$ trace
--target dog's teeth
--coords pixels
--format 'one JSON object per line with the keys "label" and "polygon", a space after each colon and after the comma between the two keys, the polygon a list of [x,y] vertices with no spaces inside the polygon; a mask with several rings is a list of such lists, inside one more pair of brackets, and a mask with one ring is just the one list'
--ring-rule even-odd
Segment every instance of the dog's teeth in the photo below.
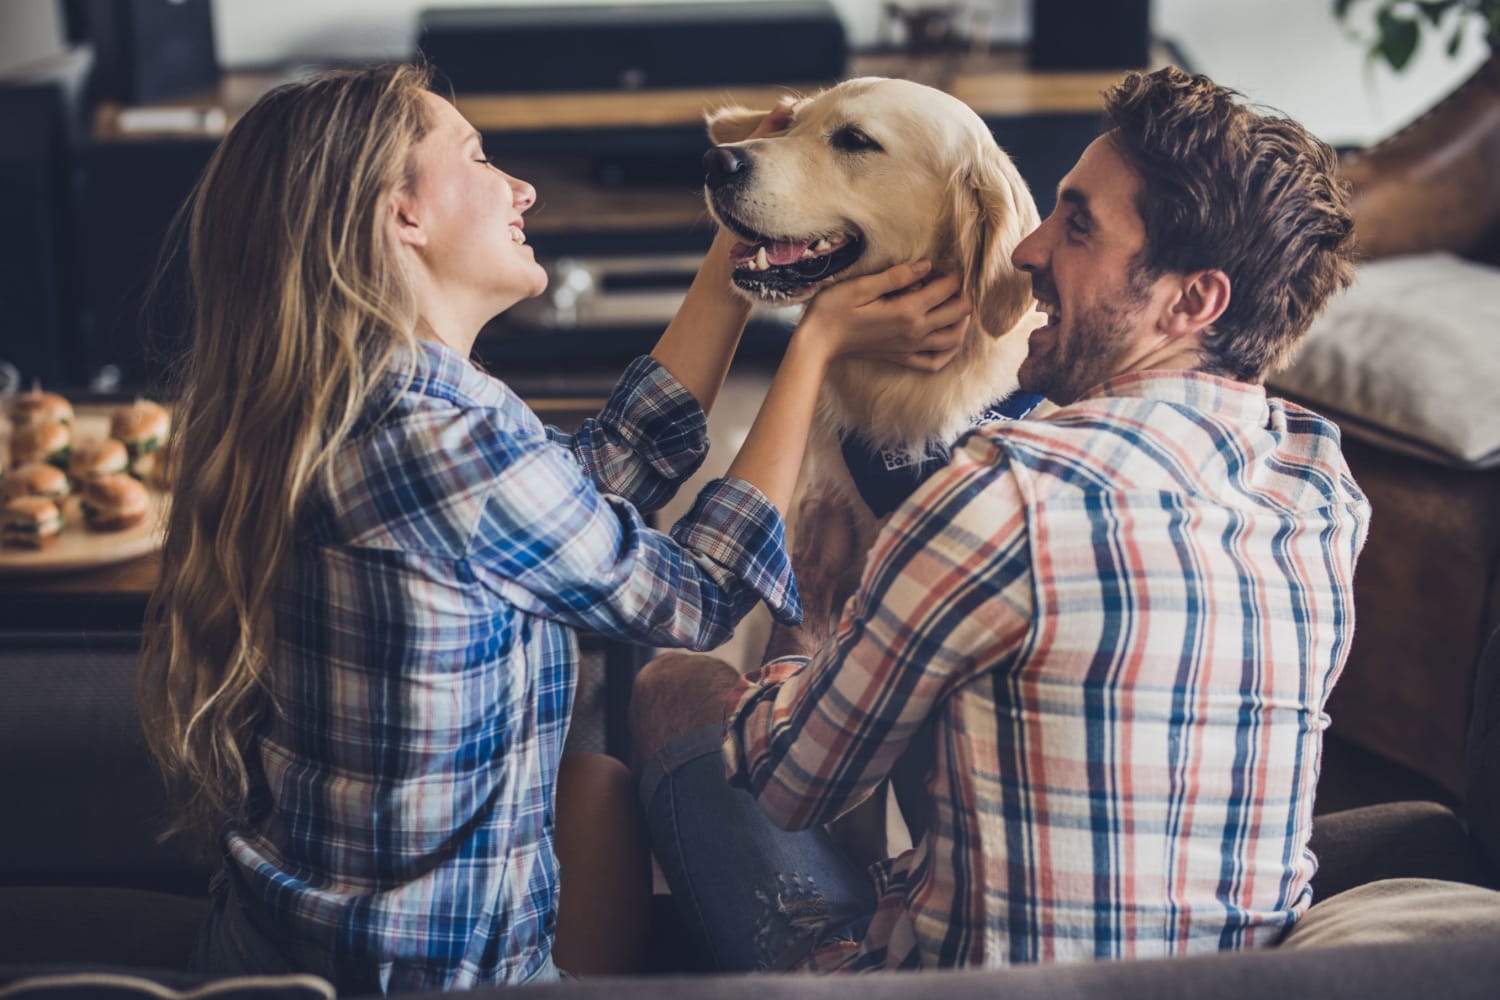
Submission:
{"label": "dog's teeth", "polygon": [[824,238],[820,238],[812,244],[810,249],[820,253],[831,249],[831,245],[828,239]]}
{"label": "dog's teeth", "polygon": [[802,251],[801,258],[806,259],[817,257],[813,247],[807,247]]}
{"label": "dog's teeth", "polygon": [[770,266],[764,245],[757,249],[755,260],[757,270],[768,270]]}

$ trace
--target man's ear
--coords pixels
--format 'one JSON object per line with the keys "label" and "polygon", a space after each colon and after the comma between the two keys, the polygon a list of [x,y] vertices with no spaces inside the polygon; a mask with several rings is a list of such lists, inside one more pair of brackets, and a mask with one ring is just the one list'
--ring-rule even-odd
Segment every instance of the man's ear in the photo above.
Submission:
{"label": "man's ear", "polygon": [[1231,283],[1227,274],[1218,268],[1184,274],[1177,294],[1169,304],[1163,320],[1166,333],[1175,338],[1187,335],[1195,335],[1210,328],[1228,307],[1231,297]]}
{"label": "man's ear", "polygon": [[428,240],[428,233],[422,225],[413,193],[407,189],[402,188],[393,193],[389,209],[389,223],[398,242],[404,245],[416,247],[426,247]]}

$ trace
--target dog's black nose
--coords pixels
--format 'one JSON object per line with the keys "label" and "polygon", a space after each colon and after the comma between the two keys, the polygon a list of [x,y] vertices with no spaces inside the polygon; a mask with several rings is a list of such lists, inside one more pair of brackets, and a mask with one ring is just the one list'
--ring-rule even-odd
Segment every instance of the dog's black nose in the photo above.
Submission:
{"label": "dog's black nose", "polygon": [[705,182],[709,188],[716,189],[739,178],[749,171],[750,160],[743,152],[724,146],[715,146],[705,154],[702,161],[705,171]]}

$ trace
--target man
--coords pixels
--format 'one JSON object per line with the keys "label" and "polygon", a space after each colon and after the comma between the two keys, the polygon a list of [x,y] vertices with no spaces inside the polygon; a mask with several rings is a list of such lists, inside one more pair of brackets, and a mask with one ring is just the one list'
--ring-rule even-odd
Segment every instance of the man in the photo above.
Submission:
{"label": "man", "polygon": [[[833,636],[818,635],[818,609],[838,611],[842,569],[856,559],[847,525],[824,499],[806,507],[818,549],[797,554],[809,623],[782,643],[804,653],[775,659],[745,678],[700,657],[663,657],[640,676],[633,719],[645,764],[642,790],[659,858],[689,919],[720,966],[864,970],[1166,955],[1272,944],[1308,906],[1314,862],[1307,850],[1327,695],[1344,663],[1353,626],[1352,581],[1370,510],[1344,464],[1332,424],[1265,394],[1261,379],[1285,358],[1330,294],[1349,283],[1352,221],[1329,148],[1286,119],[1256,114],[1206,79],[1170,69],[1127,78],[1105,96],[1113,128],[1089,146],[1060,186],[1056,211],[1014,251],[1050,321],[1032,335],[1020,385],[1058,404],[1049,416],[983,428],[960,441],[948,466],[921,485],[885,526]],[[869,796],[903,759],[919,759],[927,815],[913,849],[861,873],[819,828]]]}

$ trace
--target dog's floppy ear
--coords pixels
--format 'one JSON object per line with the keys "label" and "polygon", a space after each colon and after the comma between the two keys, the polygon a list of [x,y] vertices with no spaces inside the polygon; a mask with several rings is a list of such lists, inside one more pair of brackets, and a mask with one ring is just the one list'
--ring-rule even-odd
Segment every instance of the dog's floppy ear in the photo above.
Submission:
{"label": "dog's floppy ear", "polygon": [[[735,143],[747,139],[761,122],[772,111],[759,111],[737,106],[729,106],[706,113],[705,118],[709,138],[714,145]],[[807,100],[790,95],[781,99],[775,110],[781,111],[780,126],[769,131],[762,137],[782,134],[789,128],[797,109]]]}
{"label": "dog's floppy ear", "polygon": [[738,106],[731,106],[714,110],[705,115],[708,135],[712,143],[716,145],[739,142],[746,139],[768,112],[764,110],[754,110]]}
{"label": "dog's floppy ear", "polygon": [[992,140],[979,142],[969,163],[955,177],[952,194],[955,243],[965,272],[964,287],[974,304],[975,317],[986,332],[995,337],[1008,332],[1034,305],[1030,276],[1011,265],[1011,254],[1022,239],[1039,225],[1039,216],[1031,192],[1008,156]]}

